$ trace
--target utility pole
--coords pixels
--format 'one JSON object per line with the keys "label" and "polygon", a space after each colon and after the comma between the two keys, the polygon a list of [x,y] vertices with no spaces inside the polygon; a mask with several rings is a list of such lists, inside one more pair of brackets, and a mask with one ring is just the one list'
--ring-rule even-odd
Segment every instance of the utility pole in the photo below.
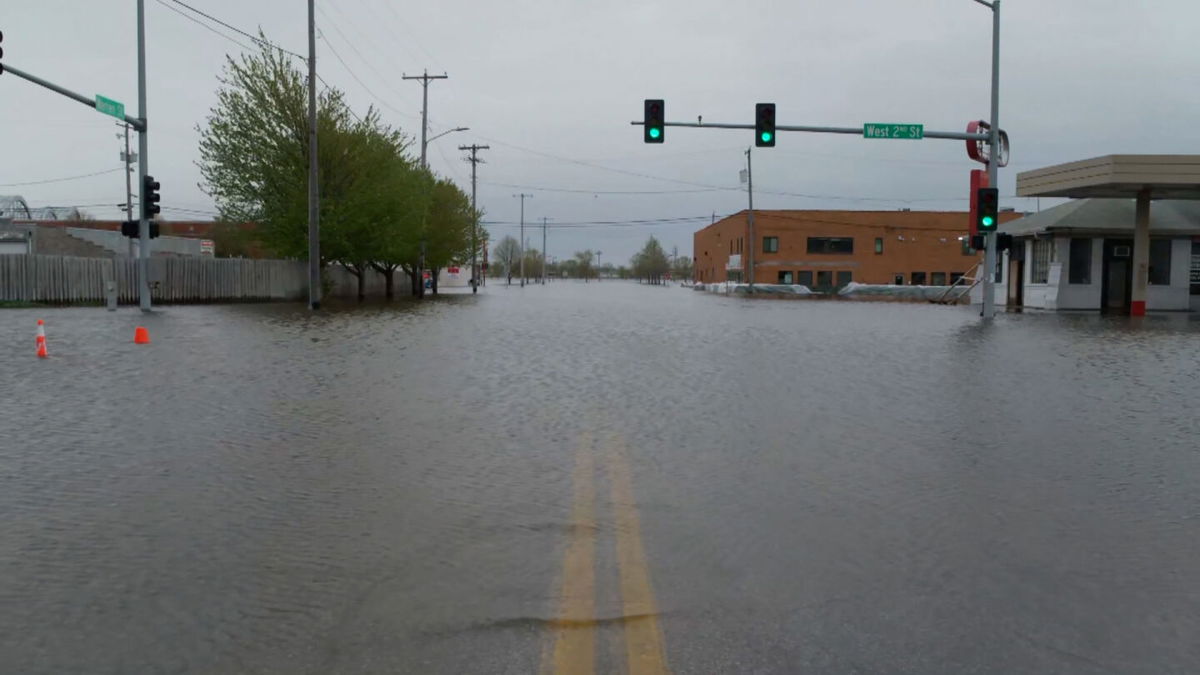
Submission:
{"label": "utility pole", "polygon": [[546,253],[547,239],[547,226],[548,218],[543,217],[543,242],[541,266],[541,284],[546,285],[546,267],[547,257]]}
{"label": "utility pole", "polygon": [[747,164],[748,202],[748,239],[746,248],[747,258],[746,269],[748,270],[749,284],[748,293],[752,295],[754,287],[754,274],[755,270],[754,263],[755,238],[753,200],[752,163],[751,160],[752,148],[748,148],[746,152]]}
{"label": "utility pole", "polygon": [[149,282],[150,226],[146,207],[147,203],[146,177],[148,172],[148,146],[145,37],[145,0],[137,0],[138,81],[139,116],[141,124],[139,131],[139,199],[140,203],[138,268],[139,272],[139,304],[142,311],[147,312],[152,309]]}
{"label": "utility pole", "polygon": [[[127,195],[126,208],[127,221],[134,221],[134,215],[132,199],[132,164],[134,160],[131,149],[129,132],[130,126],[127,122],[117,123],[124,128],[124,133],[125,149],[122,159],[124,169]],[[133,258],[135,254],[135,248],[133,239],[129,237],[128,246],[128,257]],[[117,138],[121,138],[120,133]]]}
{"label": "utility pole", "polygon": [[316,46],[315,11],[314,0],[308,0],[308,36],[309,40],[308,77],[308,120],[309,152],[308,205],[309,275],[309,305],[311,310],[319,310],[321,297],[319,222],[318,146],[316,80]]}
{"label": "utility pole", "polygon": [[601,274],[600,270],[601,266],[601,259],[602,251],[598,250],[596,252],[597,264],[596,269],[597,279],[598,284],[601,279]]}
{"label": "utility pole", "polygon": [[471,183],[472,189],[471,198],[473,222],[472,237],[472,271],[471,276],[473,293],[477,293],[480,282],[479,269],[477,263],[478,241],[478,230],[479,226],[478,211],[476,206],[477,164],[484,161],[477,157],[478,150],[491,149],[486,145],[473,144],[469,146],[459,146],[460,151],[470,151],[471,156],[466,160],[472,164]]}
{"label": "utility pole", "polygon": [[519,246],[520,262],[521,287],[525,286],[525,233],[524,210],[524,202],[526,198],[532,198],[533,195],[521,193],[518,195],[514,195],[514,197],[519,197],[521,201],[520,232],[520,242]]}
{"label": "utility pole", "polygon": [[421,139],[421,149],[420,162],[422,168],[427,168],[427,140],[428,120],[427,116],[428,108],[428,85],[431,80],[442,79],[448,79],[448,75],[444,73],[441,75],[429,75],[426,68],[423,75],[417,76],[412,76],[402,75],[402,80],[421,80],[423,91],[422,124]]}
{"label": "utility pole", "polygon": [[[998,119],[999,109],[999,55],[1000,33],[1000,0],[993,0],[989,3],[982,0],[975,0],[990,8],[993,14],[991,103],[990,114],[988,172],[989,186],[998,188],[998,172],[1000,157],[1000,128]],[[995,306],[994,279],[998,253],[996,249],[997,237],[996,230],[985,233],[985,269],[983,295],[983,316],[985,320],[994,318]]]}

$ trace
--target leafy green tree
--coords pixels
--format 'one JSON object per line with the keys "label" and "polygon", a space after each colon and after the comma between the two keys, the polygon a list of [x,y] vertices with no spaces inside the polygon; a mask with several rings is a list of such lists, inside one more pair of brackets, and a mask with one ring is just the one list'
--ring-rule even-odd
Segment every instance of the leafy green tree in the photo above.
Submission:
{"label": "leafy green tree", "polygon": [[[227,59],[223,73],[219,78],[218,100],[203,126],[199,126],[202,186],[215,200],[221,221],[258,223],[265,246],[278,255],[300,258],[307,256],[307,194],[308,184],[307,99],[304,78],[286,54],[265,46],[256,54]],[[321,193],[322,263],[341,258],[339,227],[346,221],[341,199],[348,191],[347,170],[355,160],[347,145],[351,114],[340,91],[327,88],[318,100],[319,182]]]}
{"label": "leafy green tree", "polygon": [[662,284],[663,276],[670,270],[670,263],[660,244],[655,237],[651,236],[641,251],[634,255],[631,261],[631,266],[635,276],[651,284]]}

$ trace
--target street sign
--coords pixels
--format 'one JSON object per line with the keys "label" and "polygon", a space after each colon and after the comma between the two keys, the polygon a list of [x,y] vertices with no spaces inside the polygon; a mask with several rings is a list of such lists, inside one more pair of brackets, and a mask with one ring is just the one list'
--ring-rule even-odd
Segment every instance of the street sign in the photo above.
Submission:
{"label": "street sign", "polygon": [[924,138],[923,124],[866,123],[863,127],[863,138],[890,139],[898,139],[919,140]]}
{"label": "street sign", "polygon": [[95,107],[98,112],[114,117],[120,120],[124,121],[125,117],[125,107],[123,103],[99,95],[95,95]]}

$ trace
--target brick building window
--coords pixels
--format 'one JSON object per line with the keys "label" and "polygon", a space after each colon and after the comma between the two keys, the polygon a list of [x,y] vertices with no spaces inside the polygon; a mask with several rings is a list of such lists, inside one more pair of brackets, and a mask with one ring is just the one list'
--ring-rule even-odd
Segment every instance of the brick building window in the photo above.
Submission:
{"label": "brick building window", "polygon": [[934,286],[942,286],[946,285],[946,274],[943,272],[932,272],[931,277],[930,284]]}
{"label": "brick building window", "polygon": [[818,289],[829,290],[832,286],[832,271],[817,271],[817,277],[816,284]]}
{"label": "brick building window", "polygon": [[836,284],[838,288],[843,288],[852,282],[853,276],[851,271],[838,271],[836,274]]}
{"label": "brick building window", "polygon": [[875,246],[874,251],[876,255],[883,254],[884,248],[884,241],[882,237],[876,237],[875,240]]}
{"label": "brick building window", "polygon": [[957,283],[965,274],[958,272],[952,272],[949,276],[949,281],[951,285]]}
{"label": "brick building window", "polygon": [[854,251],[854,239],[850,237],[841,238],[835,237],[807,237],[807,252],[810,254],[852,254]]}
{"label": "brick building window", "polygon": [[772,236],[763,237],[763,253],[777,253],[779,249],[779,242],[778,237]]}
{"label": "brick building window", "polygon": [[812,288],[813,284],[813,271],[797,271],[797,284]]}
{"label": "brick building window", "polygon": [[778,284],[784,284],[789,285],[793,284],[793,273],[790,271],[778,271]]}
{"label": "brick building window", "polygon": [[902,273],[898,273],[894,275],[893,285],[903,286],[905,282],[905,275]]}
{"label": "brick building window", "polygon": [[911,272],[911,285],[925,285],[926,281],[926,272]]}

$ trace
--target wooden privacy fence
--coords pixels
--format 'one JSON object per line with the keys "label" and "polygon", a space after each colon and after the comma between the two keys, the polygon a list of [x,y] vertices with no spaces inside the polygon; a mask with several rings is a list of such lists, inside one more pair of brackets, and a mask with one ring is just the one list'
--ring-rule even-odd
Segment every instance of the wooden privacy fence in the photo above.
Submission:
{"label": "wooden privacy fence", "polygon": [[[162,257],[149,260],[152,299],[157,302],[184,302],[293,300],[307,297],[307,267],[302,261],[200,258],[196,257]],[[138,296],[136,259],[124,258],[107,259],[52,256],[0,255],[0,301],[18,301],[62,304],[100,302],[106,301],[106,283],[115,278],[120,303],[136,303]]]}

